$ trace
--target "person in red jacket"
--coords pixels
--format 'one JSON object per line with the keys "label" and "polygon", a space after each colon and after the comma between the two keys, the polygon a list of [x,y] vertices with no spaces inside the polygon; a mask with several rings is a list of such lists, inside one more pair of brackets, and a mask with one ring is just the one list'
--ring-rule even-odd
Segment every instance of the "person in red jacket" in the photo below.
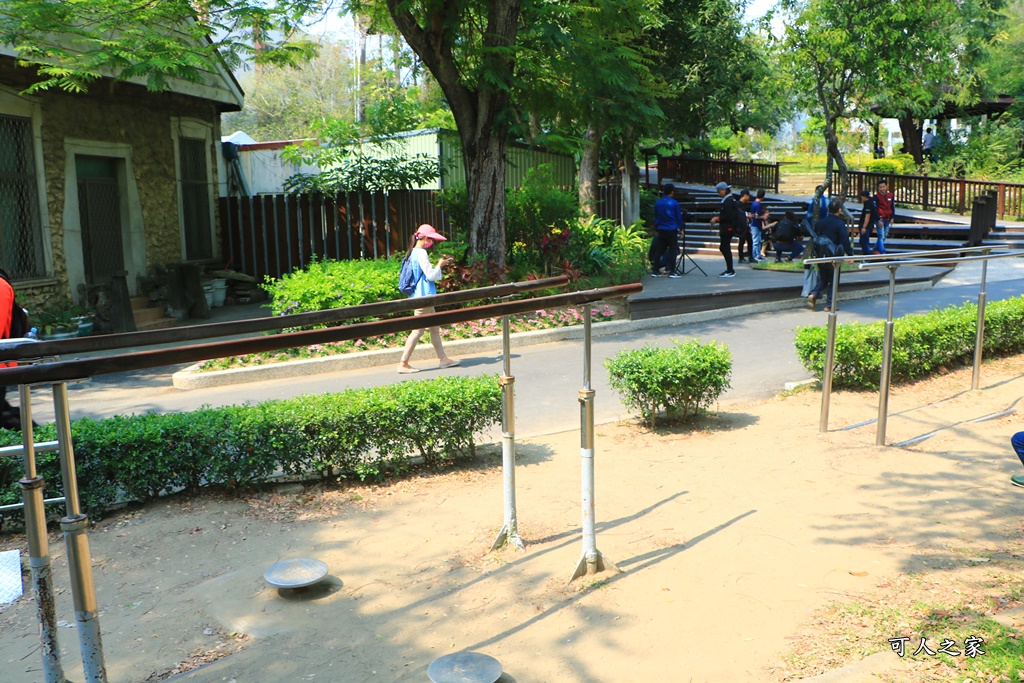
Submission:
{"label": "person in red jacket", "polygon": [[[5,277],[0,277],[0,339],[9,339],[12,318],[11,313],[14,301],[14,290]],[[7,387],[0,384],[0,428],[14,427],[13,422],[7,418],[18,413],[8,402],[6,398]],[[7,363],[0,363],[0,368],[8,367]],[[16,428],[20,430],[20,418]]]}
{"label": "person in red jacket", "polygon": [[878,182],[875,198],[878,211],[877,240],[875,249],[875,253],[886,254],[885,241],[889,230],[894,217],[895,209],[894,195],[888,188],[887,182],[883,180]]}

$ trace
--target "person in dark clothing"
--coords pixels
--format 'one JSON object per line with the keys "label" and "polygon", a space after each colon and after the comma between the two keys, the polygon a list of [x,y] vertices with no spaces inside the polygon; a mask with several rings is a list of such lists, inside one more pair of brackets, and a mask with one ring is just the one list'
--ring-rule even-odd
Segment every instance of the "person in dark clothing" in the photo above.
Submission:
{"label": "person in dark clothing", "polygon": [[722,199],[719,216],[713,217],[711,223],[718,226],[720,242],[720,250],[725,260],[726,270],[718,275],[722,278],[730,278],[735,276],[731,251],[731,240],[740,223],[740,214],[742,210],[737,200],[731,193],[731,188],[726,182],[720,182],[714,187]]}
{"label": "person in dark clothing", "polygon": [[803,253],[804,247],[801,241],[800,228],[793,210],[787,210],[783,219],[774,224],[773,233],[773,246],[776,252],[775,262],[781,262],[783,251],[788,251],[787,262],[797,258]]}
{"label": "person in dark clothing", "polygon": [[[739,199],[745,216],[744,225],[736,228],[734,232],[738,239],[738,262],[743,263],[747,262],[752,263],[756,262],[753,250],[753,240],[749,224],[752,202],[752,198],[749,190],[742,190]],[[744,257],[744,246],[746,246],[747,257]]]}
{"label": "person in dark clothing", "polygon": [[864,189],[859,193],[863,203],[861,219],[859,228],[860,236],[859,240],[863,255],[869,255],[872,253],[871,242],[871,234],[879,219],[878,203],[869,190]]}
{"label": "person in dark clothing", "polygon": [[662,196],[655,203],[655,229],[656,235],[650,253],[652,276],[656,277],[666,275],[671,278],[678,278],[675,268],[680,232],[683,228],[683,219],[679,203],[673,197],[676,188],[670,183],[665,183],[661,189]]}
{"label": "person in dark clothing", "polygon": [[[1024,431],[1013,434],[1011,440],[1011,444],[1015,452],[1024,465]],[[1024,476],[1020,475],[1013,475],[1011,478],[1011,483],[1016,486],[1020,487],[1024,487]]]}
{"label": "person in dark clothing", "polygon": [[[849,232],[842,217],[843,209],[843,201],[839,198],[833,198],[829,205],[829,215],[819,221],[814,227],[815,234],[831,243],[831,253],[820,254],[820,257],[843,254],[851,257],[854,253],[850,241]],[[819,264],[819,282],[817,286],[808,296],[808,305],[814,311],[818,297],[824,292],[826,299],[825,312],[831,311],[832,280],[834,276],[838,278],[839,271],[837,267],[841,262]]]}

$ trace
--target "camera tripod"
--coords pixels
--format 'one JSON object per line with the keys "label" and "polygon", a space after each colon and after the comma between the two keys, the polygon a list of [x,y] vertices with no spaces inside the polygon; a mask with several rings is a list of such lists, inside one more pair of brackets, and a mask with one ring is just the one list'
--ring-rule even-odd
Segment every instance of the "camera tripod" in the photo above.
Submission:
{"label": "camera tripod", "polygon": [[[673,273],[677,275],[684,275],[688,272],[692,272],[693,269],[699,270],[707,278],[707,273],[686,253],[685,229],[680,231],[680,236],[679,245],[680,249],[674,267]],[[689,260],[693,267],[688,270],[686,268],[686,260]]]}

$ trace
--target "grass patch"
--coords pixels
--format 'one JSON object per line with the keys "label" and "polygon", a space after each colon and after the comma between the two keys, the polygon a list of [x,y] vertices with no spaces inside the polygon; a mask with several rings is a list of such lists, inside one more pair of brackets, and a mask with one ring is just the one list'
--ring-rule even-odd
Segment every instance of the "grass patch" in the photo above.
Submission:
{"label": "grass patch", "polygon": [[[804,269],[803,261],[799,260],[795,260],[791,262],[776,262],[772,259],[759,263],[753,265],[751,269],[760,270],[786,272],[797,272],[802,273]],[[857,266],[843,262],[841,266],[841,272],[857,271]]]}
{"label": "grass patch", "polygon": [[[847,602],[830,604],[818,611],[804,627],[783,667],[776,671],[781,681],[794,681],[837,668],[880,651],[898,658],[890,639],[905,638],[903,659],[912,665],[890,674],[879,674],[879,680],[895,683],[935,683],[951,681],[987,681],[1014,683],[1024,680],[1024,635],[1017,629],[1008,627],[992,618],[1001,612],[1021,605],[1024,585],[1021,573],[1024,563],[1015,559],[998,560],[978,567],[968,560],[947,560],[947,569],[923,573],[905,574],[880,582],[874,589]],[[970,654],[968,642],[978,648]]]}

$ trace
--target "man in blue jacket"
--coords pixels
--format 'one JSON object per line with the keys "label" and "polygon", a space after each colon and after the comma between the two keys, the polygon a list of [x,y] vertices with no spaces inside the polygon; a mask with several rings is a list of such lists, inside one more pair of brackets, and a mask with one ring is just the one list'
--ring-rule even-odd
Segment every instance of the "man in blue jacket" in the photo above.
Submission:
{"label": "man in blue jacket", "polygon": [[[818,257],[846,255],[851,257],[854,253],[850,241],[849,232],[845,222],[841,216],[843,212],[843,200],[837,197],[831,200],[828,208],[829,214],[814,226],[814,233],[823,242],[816,242],[816,249]],[[834,276],[838,278],[838,269],[842,262],[819,263],[819,282],[817,286],[808,296],[808,305],[814,311],[818,297],[824,292],[826,299],[825,312],[831,311],[832,280]]]}
{"label": "man in blue jacket", "polygon": [[669,182],[661,186],[661,197],[655,202],[655,223],[656,235],[650,253],[652,276],[657,277],[665,275],[671,278],[678,278],[675,267],[678,248],[678,240],[680,233],[684,226],[680,205],[674,198],[675,186]]}

